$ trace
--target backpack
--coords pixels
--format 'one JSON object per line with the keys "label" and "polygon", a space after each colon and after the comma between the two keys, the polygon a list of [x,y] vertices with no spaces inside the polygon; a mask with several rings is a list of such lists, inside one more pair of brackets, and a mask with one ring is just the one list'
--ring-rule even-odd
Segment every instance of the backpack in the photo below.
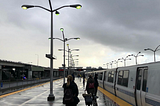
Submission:
{"label": "backpack", "polygon": [[64,93],[63,103],[66,104],[75,102],[74,101],[74,97],[72,89],[68,88],[67,88]]}
{"label": "backpack", "polygon": [[94,88],[94,83],[89,83],[89,88]]}

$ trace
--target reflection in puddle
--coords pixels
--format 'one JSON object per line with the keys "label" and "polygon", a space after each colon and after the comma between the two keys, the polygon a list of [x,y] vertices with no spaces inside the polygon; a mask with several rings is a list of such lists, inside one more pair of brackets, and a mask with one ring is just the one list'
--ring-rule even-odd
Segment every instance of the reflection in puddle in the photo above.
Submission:
{"label": "reflection in puddle", "polygon": [[[104,106],[119,106],[119,105],[110,99],[105,95],[99,91],[98,90],[98,94],[97,92],[99,98],[104,104]],[[98,105],[100,102],[101,101],[98,101]]]}

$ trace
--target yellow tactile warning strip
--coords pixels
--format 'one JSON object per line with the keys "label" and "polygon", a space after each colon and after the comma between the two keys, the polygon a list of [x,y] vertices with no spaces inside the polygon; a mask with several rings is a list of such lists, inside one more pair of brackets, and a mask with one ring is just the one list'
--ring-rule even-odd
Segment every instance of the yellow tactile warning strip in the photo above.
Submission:
{"label": "yellow tactile warning strip", "polygon": [[[37,87],[44,85],[48,83],[49,83],[51,82],[48,82],[38,85],[27,88],[13,92],[6,94],[0,96],[0,98],[1,98],[11,95],[24,91]],[[58,80],[54,80],[53,82],[56,81]],[[61,79],[57,79],[59,80]]]}
{"label": "yellow tactile warning strip", "polygon": [[130,104],[115,96],[107,91],[100,87],[98,87],[98,90],[102,92],[104,94],[110,99],[115,102],[117,103],[115,104],[118,104],[120,106],[133,106],[131,105]]}

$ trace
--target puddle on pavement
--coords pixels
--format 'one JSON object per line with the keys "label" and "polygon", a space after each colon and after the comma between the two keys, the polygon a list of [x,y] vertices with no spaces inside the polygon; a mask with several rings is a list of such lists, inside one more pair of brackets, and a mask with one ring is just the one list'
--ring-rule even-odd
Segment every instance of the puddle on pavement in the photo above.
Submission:
{"label": "puddle on pavement", "polygon": [[[102,92],[98,91],[97,94],[99,98],[97,100],[98,104],[103,103],[104,106],[119,106],[118,104],[111,100],[111,99],[109,99],[107,96],[103,94]],[[98,106],[101,106],[101,105],[98,105]],[[99,99],[99,100],[98,100]]]}

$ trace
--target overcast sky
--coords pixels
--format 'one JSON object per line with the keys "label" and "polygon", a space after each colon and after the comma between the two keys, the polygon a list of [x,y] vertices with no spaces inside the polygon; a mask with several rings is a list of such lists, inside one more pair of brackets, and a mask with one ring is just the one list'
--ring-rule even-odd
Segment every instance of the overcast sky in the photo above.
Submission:
{"label": "overcast sky", "polygon": [[[132,54],[136,54],[139,52],[145,56],[138,56],[138,64],[153,62],[153,51],[144,51],[145,48],[150,48],[154,50],[160,43],[160,0],[94,0],[51,0],[53,8],[54,9],[64,5],[73,4],[82,4],[82,9],[67,8],[59,9],[60,15],[54,15],[53,37],[62,39],[62,34],[60,28],[64,27],[64,33],[66,38],[80,37],[80,40],[70,40],[65,43],[70,45],[70,49],[80,49],[80,51],[73,51],[72,54],[75,55],[79,55],[79,57],[74,57],[74,59],[79,59],[78,65],[76,61],[76,66],[81,67],[85,67],[89,66],[94,67],[107,67],[102,64],[105,64],[123,57],[124,58],[128,55]],[[24,3],[25,4],[39,5],[49,9],[49,5],[48,0],[0,0],[0,60],[6,60],[26,63],[30,63],[35,65],[46,66],[46,67],[50,66],[50,61],[44,55],[50,53],[50,40],[47,39],[50,37],[50,14],[49,12],[39,8],[32,8],[24,11],[21,7]],[[63,52],[57,50],[63,48],[63,42],[58,40],[54,40],[54,46],[53,50],[54,54],[57,58],[54,62],[54,68],[61,67],[63,63]],[[135,57],[129,57],[132,59],[127,61],[127,65],[135,65]],[[156,51],[156,60],[160,62],[160,51]],[[119,66],[123,66],[123,63],[119,63]],[[66,60],[66,64],[68,67],[68,63]],[[116,67],[115,63],[112,67]]]}

